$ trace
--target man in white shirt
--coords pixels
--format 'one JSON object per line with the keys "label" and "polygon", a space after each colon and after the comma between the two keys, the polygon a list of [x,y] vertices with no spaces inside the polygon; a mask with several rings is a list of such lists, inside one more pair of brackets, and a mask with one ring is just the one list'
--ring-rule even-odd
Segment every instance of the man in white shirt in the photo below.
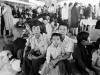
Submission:
{"label": "man in white shirt", "polygon": [[68,21],[68,7],[66,3],[64,3],[64,8],[63,6],[61,13],[62,13],[61,16],[62,14],[62,19],[64,22],[65,23],[69,22]]}
{"label": "man in white shirt", "polygon": [[65,52],[66,54],[64,58],[65,58],[66,68],[68,72],[69,75],[73,74],[72,73],[72,70],[71,65],[69,61],[70,60],[73,58],[72,55],[74,46],[74,42],[71,38],[67,36],[68,32],[68,29],[66,25],[60,25],[59,28],[59,33],[63,34],[62,35],[63,41],[63,45],[65,49]]}
{"label": "man in white shirt", "polygon": [[96,18],[100,20],[100,4],[99,2],[99,6],[96,11]]}

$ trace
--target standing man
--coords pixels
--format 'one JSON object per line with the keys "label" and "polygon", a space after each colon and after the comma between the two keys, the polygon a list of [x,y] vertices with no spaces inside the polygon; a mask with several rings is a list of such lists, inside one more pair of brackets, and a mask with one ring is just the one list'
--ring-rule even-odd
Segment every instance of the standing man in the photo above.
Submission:
{"label": "standing man", "polygon": [[99,1],[99,6],[96,11],[96,17],[99,21],[100,19],[100,3]]}
{"label": "standing man", "polygon": [[68,7],[66,3],[64,3],[64,7],[62,9],[61,16],[64,23],[66,26],[68,23]]}

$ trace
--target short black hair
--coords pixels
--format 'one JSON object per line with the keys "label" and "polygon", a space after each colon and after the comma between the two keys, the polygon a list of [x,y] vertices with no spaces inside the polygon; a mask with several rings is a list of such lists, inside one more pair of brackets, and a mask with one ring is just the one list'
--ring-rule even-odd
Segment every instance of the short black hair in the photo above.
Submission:
{"label": "short black hair", "polygon": [[53,33],[51,36],[51,41],[54,36],[59,36],[61,41],[63,41],[62,35],[59,33]]}
{"label": "short black hair", "polygon": [[62,24],[60,24],[58,28],[58,30],[60,26],[65,26],[68,30],[68,25]]}
{"label": "short black hair", "polygon": [[41,34],[46,33],[46,28],[44,24],[45,23],[40,22],[38,19],[31,19],[25,22],[30,26],[31,31],[32,29],[32,27],[35,26],[39,26],[40,28],[40,30]]}
{"label": "short black hair", "polygon": [[78,32],[77,39],[78,44],[82,44],[80,43],[84,40],[87,41],[89,36],[89,33],[87,32],[80,32],[79,34]]}
{"label": "short black hair", "polygon": [[96,23],[95,29],[100,29],[100,21],[99,19]]}

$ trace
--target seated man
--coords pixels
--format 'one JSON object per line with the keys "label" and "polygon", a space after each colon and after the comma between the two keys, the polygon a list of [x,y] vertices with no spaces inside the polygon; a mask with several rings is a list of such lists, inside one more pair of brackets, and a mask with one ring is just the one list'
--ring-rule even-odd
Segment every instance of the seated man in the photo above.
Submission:
{"label": "seated man", "polygon": [[26,58],[24,60],[24,64],[25,70],[24,68],[25,75],[29,75],[27,74],[32,75],[39,75],[39,73],[38,72],[41,66],[44,62],[45,60],[45,56],[48,44],[47,41],[46,37],[43,33],[42,28],[41,29],[42,23],[40,21],[36,20],[32,22],[30,26],[32,27],[30,27],[32,32],[32,33],[27,40],[25,51],[26,51],[28,46],[30,46],[31,49],[27,55],[26,54],[24,51],[24,55]]}
{"label": "seated man", "polygon": [[91,56],[91,52],[87,49],[87,45],[89,45],[89,33],[85,32],[80,32],[77,36],[77,40],[78,44],[77,42],[77,47],[76,47],[74,52],[73,55],[74,59],[75,59],[78,70],[80,71],[82,75],[93,75],[94,73],[94,68],[93,70],[91,63],[92,65]]}

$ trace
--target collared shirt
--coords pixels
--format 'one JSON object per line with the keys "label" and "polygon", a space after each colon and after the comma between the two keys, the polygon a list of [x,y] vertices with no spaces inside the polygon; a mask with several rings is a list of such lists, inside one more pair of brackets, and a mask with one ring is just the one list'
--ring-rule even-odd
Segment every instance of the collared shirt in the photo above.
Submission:
{"label": "collared shirt", "polygon": [[60,55],[64,53],[64,51],[62,45],[62,44],[57,47],[56,47],[52,44],[48,47],[47,51],[46,58],[47,63],[49,63],[51,59],[51,56],[54,60],[55,59]]}
{"label": "collared shirt", "polygon": [[62,9],[62,20],[64,20],[68,19],[68,6],[64,7]]}
{"label": "collared shirt", "polygon": [[28,38],[27,41],[26,45],[29,45],[30,43],[31,49],[37,50],[40,50],[41,53],[44,54],[42,53],[46,52],[48,45],[47,39],[46,36],[41,34],[39,38],[40,39],[36,39],[34,35]]}
{"label": "collared shirt", "polygon": [[67,36],[65,36],[65,38],[63,42],[63,45],[65,49],[65,52],[73,52],[74,44],[73,40]]}
{"label": "collared shirt", "polygon": [[100,54],[98,52],[98,50],[96,51],[92,54],[92,61],[96,63],[96,65],[100,67]]}

